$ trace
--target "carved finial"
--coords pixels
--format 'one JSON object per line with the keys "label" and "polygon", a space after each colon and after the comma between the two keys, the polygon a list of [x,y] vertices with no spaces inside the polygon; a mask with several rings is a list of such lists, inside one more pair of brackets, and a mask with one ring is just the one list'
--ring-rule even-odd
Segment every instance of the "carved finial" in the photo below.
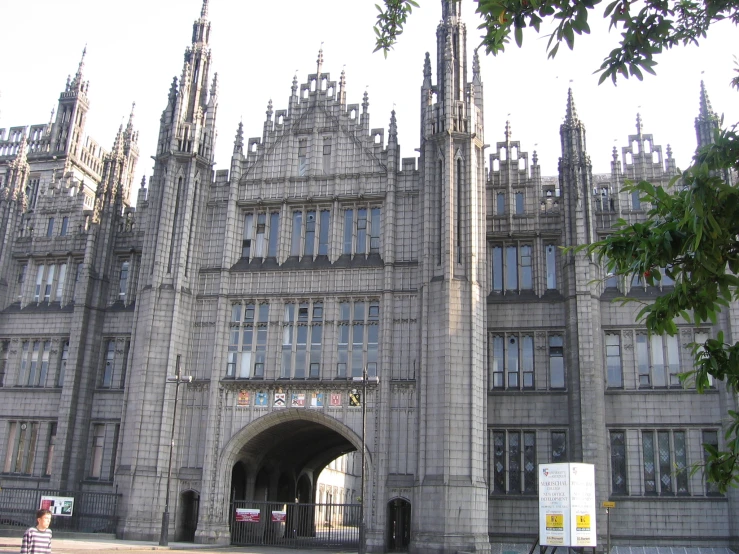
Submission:
{"label": "carved finial", "polygon": [[397,137],[397,125],[396,112],[394,108],[391,112],[390,124],[389,129],[389,136],[394,137],[392,136]]}
{"label": "carved finial", "polygon": [[142,179],[140,188],[144,189],[145,187],[146,189],[146,176],[143,176]]}
{"label": "carved finial", "polygon": [[510,142],[510,141],[512,137],[512,128],[509,120],[506,121],[505,130],[505,138],[506,142]]}
{"label": "carved finial", "polygon": [[615,145],[613,148],[612,155],[613,161],[616,162],[618,161],[618,153],[617,148]]}
{"label": "carved finial", "polygon": [[473,58],[473,79],[475,76],[479,78],[480,74],[480,60],[478,50],[478,48],[475,48]]}
{"label": "carved finial", "polygon": [[243,138],[243,121],[240,121],[238,126],[234,144],[234,153],[243,153],[243,147],[244,143]]}
{"label": "carved finial", "polygon": [[203,0],[203,3],[201,11],[201,19],[207,18],[208,16],[208,12],[209,4],[208,0]]}
{"label": "carved finial", "polygon": [[131,111],[129,117],[128,123],[126,128],[127,132],[131,132],[133,128],[134,112],[136,105],[136,104],[135,100],[132,104]]}
{"label": "carved finial", "polygon": [[74,90],[78,90],[82,89],[83,83],[84,61],[86,56],[87,45],[85,45],[78,67],[77,73],[72,81],[71,86]]}
{"label": "carved finial", "polygon": [[642,119],[640,113],[637,113],[636,120],[637,135],[640,136],[642,135]]}
{"label": "carved finial", "polygon": [[297,71],[293,78],[291,91],[292,89],[292,96],[297,96],[298,86]]}
{"label": "carved finial", "polygon": [[274,112],[273,111],[273,103],[271,98],[268,103],[267,112],[266,110],[267,120],[270,121],[271,120]]}
{"label": "carved finial", "polygon": [[667,155],[667,159],[672,159],[672,149],[670,144],[667,144],[666,151]]}
{"label": "carved finial", "polygon": [[319,50],[317,61],[317,76],[319,79],[322,71],[322,67],[324,59],[323,50],[323,41]]}
{"label": "carved finial", "polygon": [[534,150],[533,152],[532,159],[532,163],[534,166],[538,165],[538,155],[537,150]]}
{"label": "carved finial", "polygon": [[367,90],[365,90],[363,97],[363,104],[362,102],[363,113],[367,113],[369,105],[368,94]]}

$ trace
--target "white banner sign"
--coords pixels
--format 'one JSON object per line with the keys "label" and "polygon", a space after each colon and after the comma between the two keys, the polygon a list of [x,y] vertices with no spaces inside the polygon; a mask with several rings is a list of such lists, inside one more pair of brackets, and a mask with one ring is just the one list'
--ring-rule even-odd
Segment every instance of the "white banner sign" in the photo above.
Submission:
{"label": "white banner sign", "polygon": [[73,515],[74,499],[75,498],[69,497],[41,496],[40,509],[47,509],[55,516],[70,517]]}
{"label": "white banner sign", "polygon": [[549,546],[588,547],[597,547],[594,469],[594,465],[588,464],[562,463],[564,464],[543,464],[539,466],[539,528],[540,544]]}

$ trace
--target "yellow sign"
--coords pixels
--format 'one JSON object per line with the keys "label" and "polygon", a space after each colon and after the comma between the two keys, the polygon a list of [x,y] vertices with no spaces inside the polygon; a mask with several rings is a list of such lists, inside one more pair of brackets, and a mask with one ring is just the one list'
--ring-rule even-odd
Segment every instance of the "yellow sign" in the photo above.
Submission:
{"label": "yellow sign", "polygon": [[564,514],[546,514],[546,528],[549,530],[560,530],[564,529]]}
{"label": "yellow sign", "polygon": [[584,515],[580,515],[576,516],[576,529],[579,531],[583,531],[590,530],[590,517],[589,513]]}
{"label": "yellow sign", "polygon": [[615,502],[605,501],[603,502],[602,503],[602,507],[605,508],[614,508],[616,507],[616,503]]}

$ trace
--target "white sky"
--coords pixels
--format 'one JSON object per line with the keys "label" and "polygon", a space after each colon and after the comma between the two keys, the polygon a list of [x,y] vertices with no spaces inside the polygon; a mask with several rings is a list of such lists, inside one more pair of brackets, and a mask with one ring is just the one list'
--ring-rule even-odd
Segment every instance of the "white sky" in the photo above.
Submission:
{"label": "white sky", "polygon": [[[275,110],[286,109],[294,73],[302,84],[315,69],[318,51],[323,41],[324,67],[336,81],[346,65],[349,103],[361,103],[365,88],[369,91],[371,127],[387,127],[394,104],[397,112],[402,157],[415,156],[419,143],[420,90],[425,51],[430,51],[435,80],[436,27],[442,14],[439,0],[421,0],[395,50],[385,59],[380,52],[373,55],[376,0],[321,0],[243,1],[211,0],[213,69],[219,73],[220,86],[216,170],[229,168],[235,130],[243,116],[245,138],[261,136],[267,103],[272,98]],[[716,26],[702,45],[675,49],[658,57],[657,76],[598,86],[595,71],[616,42],[617,34],[606,35],[601,6],[591,13],[591,28],[603,30],[596,36],[577,37],[574,53],[562,46],[555,60],[546,60],[546,39],[532,32],[524,36],[524,49],[512,46],[500,57],[481,56],[485,94],[486,144],[503,140],[505,121],[510,118],[514,140],[521,140],[522,151],[538,151],[543,175],[555,175],[560,151],[559,128],[565,113],[567,87],[572,86],[578,112],[587,129],[588,149],[595,173],[609,173],[612,148],[626,146],[628,133],[634,134],[636,112],[641,112],[645,133],[653,133],[657,145],[671,145],[679,167],[687,167],[695,148],[694,118],[698,115],[700,79],[705,81],[714,110],[724,115],[727,123],[739,121],[739,93],[729,87],[733,66],[732,55],[739,54],[736,27],[728,23]],[[173,77],[181,74],[184,50],[190,44],[193,21],[200,16],[201,0],[128,0],[124,2],[101,2],[97,0],[36,0],[21,2],[4,1],[2,7],[4,55],[0,59],[0,128],[47,122],[69,73],[74,74],[84,45],[88,47],[84,77],[90,81],[91,108],[85,131],[106,148],[111,148],[119,124],[128,118],[131,102],[136,100],[135,123],[140,133],[137,179],[150,174],[160,118]],[[479,34],[474,1],[464,0],[462,7],[467,26],[471,76],[471,56]]]}

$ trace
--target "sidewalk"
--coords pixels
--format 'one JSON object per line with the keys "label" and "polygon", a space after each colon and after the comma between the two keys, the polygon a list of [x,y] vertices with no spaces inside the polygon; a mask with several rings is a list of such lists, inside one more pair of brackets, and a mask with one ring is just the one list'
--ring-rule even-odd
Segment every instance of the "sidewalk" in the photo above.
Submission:
{"label": "sidewalk", "polygon": [[[52,540],[52,550],[54,554],[71,554],[81,552],[94,552],[99,553],[120,552],[124,551],[130,554],[155,550],[164,550],[186,552],[190,552],[194,554],[224,554],[228,553],[251,554],[296,554],[303,550],[274,547],[242,547],[205,545],[190,543],[178,543],[172,542],[166,547],[159,546],[157,542],[131,541],[87,537],[85,538],[61,538]],[[16,554],[20,551],[21,537],[0,537],[0,554],[12,553]],[[321,549],[320,552],[326,554],[356,554],[356,551],[348,550],[325,550]]]}

